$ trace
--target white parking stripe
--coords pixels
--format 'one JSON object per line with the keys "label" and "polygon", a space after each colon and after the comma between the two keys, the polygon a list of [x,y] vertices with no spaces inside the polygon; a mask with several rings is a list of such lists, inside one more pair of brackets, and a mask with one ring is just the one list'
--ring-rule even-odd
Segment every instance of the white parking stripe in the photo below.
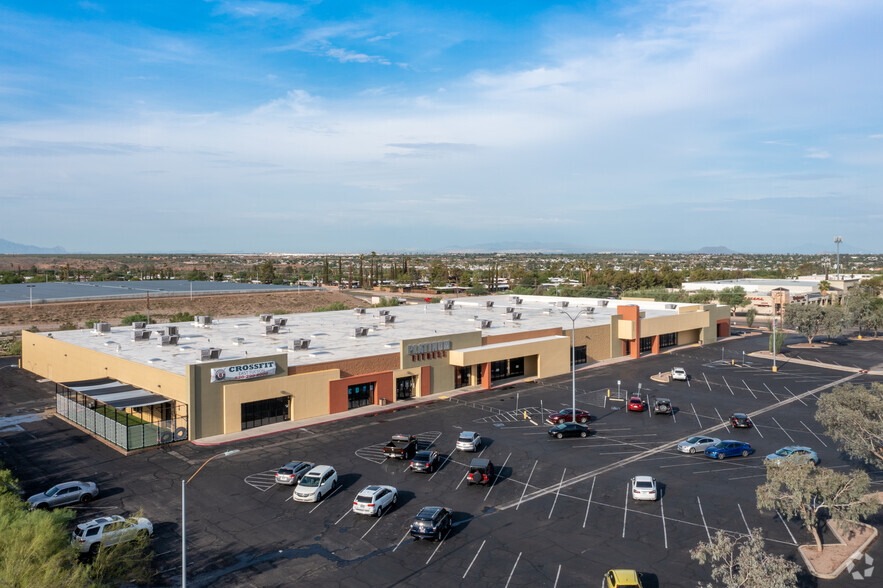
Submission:
{"label": "white parking stripe", "polygon": [[466,576],[475,562],[486,542],[486,540],[483,540],[481,545],[477,551],[473,559],[467,568],[462,577],[463,580]]}
{"label": "white parking stripe", "polygon": [[[722,423],[727,423],[730,421],[725,421],[722,417],[716,407],[715,410],[715,411],[717,414]],[[725,428],[726,428],[728,435],[730,432],[729,426],[725,424]]]}
{"label": "white parking stripe", "polygon": [[697,495],[697,502],[699,507],[700,513],[707,535],[710,544],[711,540],[710,532],[707,525],[702,508],[700,499]]}
{"label": "white parking stripe", "polygon": [[592,484],[589,498],[588,498],[586,511],[583,524],[583,528],[585,528],[588,514],[589,513],[589,509],[591,505],[593,493],[594,488],[597,477],[592,477]]}
{"label": "white parking stripe", "polygon": [[737,502],[737,506],[739,510],[740,514],[741,517],[746,527],[747,532],[750,534],[751,530],[748,524],[740,505]]}
{"label": "white parking stripe", "polygon": [[334,524],[336,525],[344,518],[353,511],[350,509],[351,510],[347,510]]}
{"label": "white parking stripe", "polygon": [[776,513],[779,519],[785,527],[788,533],[792,540],[794,546],[798,545],[797,544],[796,540],[793,535],[782,516],[780,512],[776,508]]}
{"label": "white parking stripe", "polygon": [[624,508],[623,527],[622,532],[622,538],[625,538],[626,524],[628,508],[629,492],[630,486],[630,482],[627,482],[625,499]]}
{"label": "white parking stripe", "polygon": [[796,442],[794,440],[775,418],[776,417],[771,417],[772,419],[781,430],[787,435],[789,439],[792,443]]}
{"label": "white parking stripe", "polygon": [[508,588],[509,584],[510,583],[516,567],[519,561],[522,554],[522,552],[519,552],[518,556],[514,565],[511,571],[507,581],[505,587]]}
{"label": "white parking stripe", "polygon": [[756,431],[761,438],[763,438],[763,436],[760,430],[760,428],[752,419],[752,421],[754,425],[752,428]]}
{"label": "white parking stripe", "polygon": [[561,485],[563,482],[564,477],[566,472],[566,467],[562,473],[561,479],[559,483],[558,491],[556,491],[555,500],[554,498],[553,504],[550,510],[549,514],[547,518],[550,519],[558,498],[560,491]]}
{"label": "white parking stripe", "polygon": [[365,536],[372,530],[373,530],[375,526],[379,523],[383,516],[383,515],[377,517],[377,519],[373,525],[362,535],[360,539],[364,540]]}
{"label": "white parking stripe", "polygon": [[463,476],[458,484],[455,489],[459,489],[460,485],[466,480],[469,472],[467,471]]}
{"label": "white parking stripe", "polygon": [[797,399],[800,402],[805,406],[807,406],[807,405],[802,399],[798,398],[797,397],[797,396],[786,387],[784,387],[784,389]]}
{"label": "white parking stripe", "polygon": [[559,564],[558,569],[556,576],[555,581],[553,585],[553,588],[557,588],[558,581],[559,579],[562,566],[563,565]]}
{"label": "white parking stripe", "polygon": [[700,430],[702,427],[701,421],[699,418],[698,412],[696,411],[694,405],[693,407],[692,403],[690,404],[692,411],[693,409],[694,416],[696,416],[697,422],[699,424]]}
{"label": "white parking stripe", "polygon": [[410,528],[403,536],[397,544],[393,551],[393,553],[409,535],[410,533]]}
{"label": "white parking stripe", "polygon": [[312,513],[323,504],[332,496],[342,489],[342,486],[339,486],[326,496],[322,498],[322,500],[317,503],[309,512]]}
{"label": "white parking stripe", "polygon": [[505,467],[507,463],[509,458],[511,458],[511,452],[510,452],[503,464],[497,471],[493,481],[492,481],[484,499],[486,501],[488,498],[491,491],[494,487],[502,471]]}
{"label": "white parking stripe", "polygon": [[454,451],[456,451],[456,445],[454,449],[447,455],[446,455],[445,459],[436,469],[429,478],[430,482],[434,477],[444,466],[450,459],[450,458]]}
{"label": "white parking stripe", "polygon": [[663,503],[663,499],[660,499],[661,517],[663,526],[664,536],[664,545],[666,549],[668,549],[667,540],[667,532],[665,524],[664,508]]}
{"label": "white parking stripe", "polygon": [[747,383],[743,379],[742,381],[745,386],[755,399],[757,399],[757,397],[753,391]]}
{"label": "white parking stripe", "polygon": [[[524,488],[522,494],[521,499],[523,499],[525,493],[530,484],[530,481],[534,472],[534,470],[539,460],[535,460],[535,462],[532,468],[528,479],[524,486]],[[516,506],[515,510],[519,510],[518,509],[520,505],[520,500],[517,506],[516,504]]]}
{"label": "white parking stripe", "polygon": [[765,382],[763,384],[764,386],[773,397],[777,403],[779,400],[775,393],[769,388]]}
{"label": "white parking stripe", "polygon": [[802,421],[800,421],[803,426],[812,434],[816,437],[819,442],[825,447],[827,447],[827,444],[820,438]]}
{"label": "white parking stripe", "polygon": [[450,529],[445,535],[438,543],[432,553],[429,557],[426,562],[427,566],[436,553],[442,545],[450,533]]}
{"label": "white parking stripe", "polygon": [[725,384],[729,390],[732,396],[734,393],[732,389],[729,385],[724,377],[722,377],[723,380]]}
{"label": "white parking stripe", "polygon": [[712,390],[708,381],[707,377],[703,372],[703,377],[710,392],[712,391]]}

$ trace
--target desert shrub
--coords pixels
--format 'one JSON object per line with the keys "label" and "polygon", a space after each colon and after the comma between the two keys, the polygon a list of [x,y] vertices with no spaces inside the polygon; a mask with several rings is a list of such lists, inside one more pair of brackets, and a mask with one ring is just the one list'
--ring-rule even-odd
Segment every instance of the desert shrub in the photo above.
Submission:
{"label": "desert shrub", "polygon": [[147,322],[148,318],[147,316],[139,313],[139,314],[130,315],[122,318],[121,324],[125,326],[130,326],[134,322]]}
{"label": "desert shrub", "polygon": [[340,302],[335,302],[328,306],[315,308],[312,312],[323,312],[332,311],[347,310],[347,306]]}
{"label": "desert shrub", "polygon": [[191,322],[195,319],[194,315],[193,315],[188,312],[179,312],[169,317],[169,322],[174,323],[187,322]]}
{"label": "desert shrub", "polygon": [[59,326],[57,330],[62,331],[71,330],[75,330],[77,329],[77,325],[72,322],[68,321],[63,323]]}
{"label": "desert shrub", "polygon": [[93,328],[95,324],[102,321],[98,319],[90,319],[85,322],[85,326],[89,329]]}

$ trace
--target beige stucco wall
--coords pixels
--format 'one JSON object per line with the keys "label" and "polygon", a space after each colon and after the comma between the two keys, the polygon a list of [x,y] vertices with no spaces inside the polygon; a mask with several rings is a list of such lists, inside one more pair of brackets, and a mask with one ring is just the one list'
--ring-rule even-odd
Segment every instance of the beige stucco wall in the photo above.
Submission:
{"label": "beige stucco wall", "polygon": [[[449,360],[455,350],[480,346],[482,341],[482,331],[476,330],[448,335],[402,340],[400,344],[401,369],[411,369],[430,366],[430,394],[452,390],[455,386],[455,372]],[[451,341],[451,350],[434,358],[419,359],[413,360],[408,351],[408,345],[417,345],[445,341]]]}
{"label": "beige stucco wall", "polygon": [[665,316],[649,318],[644,319],[641,323],[640,333],[642,338],[694,329],[704,328],[708,326],[709,322],[709,311],[694,312]]}
{"label": "beige stucco wall", "polygon": [[462,351],[450,351],[450,364],[459,366],[474,365],[518,357],[524,357],[537,356],[537,377],[548,377],[570,372],[570,337],[557,336],[540,340],[530,340]]}
{"label": "beige stucco wall", "polygon": [[296,420],[329,414],[329,382],[339,379],[341,375],[339,370],[329,370],[325,371],[279,377],[269,377],[244,382],[224,384],[222,388],[223,404],[223,432],[228,433],[241,431],[241,404],[261,400],[280,397],[284,395],[291,397],[289,418]]}

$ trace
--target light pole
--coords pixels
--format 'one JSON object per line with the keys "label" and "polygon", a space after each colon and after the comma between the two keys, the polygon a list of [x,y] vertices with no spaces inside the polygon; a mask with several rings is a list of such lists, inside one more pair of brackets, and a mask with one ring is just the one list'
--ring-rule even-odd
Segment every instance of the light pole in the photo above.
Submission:
{"label": "light pole", "polygon": [[33,300],[32,296],[33,288],[36,286],[33,284],[28,284],[27,286],[29,293],[29,307],[32,308],[33,304]]}
{"label": "light pole", "polygon": [[181,578],[182,582],[182,588],[186,588],[186,513],[185,490],[186,484],[190,482],[201,470],[209,462],[218,457],[224,457],[240,452],[237,448],[213,456],[207,459],[188,480],[182,480],[181,494],[182,506],[181,536],[182,538],[182,574]]}
{"label": "light pole", "polygon": [[576,422],[576,403],[575,398],[576,394],[575,371],[575,322],[578,317],[586,312],[586,308],[582,309],[574,315],[572,315],[566,311],[562,310],[560,312],[572,320],[572,332],[571,330],[572,337],[571,356],[572,372],[572,408],[573,412],[572,414],[573,422]]}
{"label": "light pole", "polygon": [[773,357],[773,365],[772,370],[774,373],[777,372],[776,359],[777,340],[776,329],[776,320],[775,300],[773,303],[773,341],[772,345]]}
{"label": "light pole", "polygon": [[841,270],[840,261],[839,248],[842,241],[842,237],[836,236],[834,240],[836,246],[837,266],[837,279],[840,280],[841,278]]}

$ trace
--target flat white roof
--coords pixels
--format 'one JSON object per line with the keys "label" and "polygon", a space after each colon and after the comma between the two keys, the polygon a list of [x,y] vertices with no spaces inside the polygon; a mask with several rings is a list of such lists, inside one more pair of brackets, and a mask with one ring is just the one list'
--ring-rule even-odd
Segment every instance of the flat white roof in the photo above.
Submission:
{"label": "flat white roof", "polygon": [[[677,307],[696,305],[622,300],[607,300],[604,307],[597,298],[575,298],[536,296],[520,296],[522,303],[517,305],[508,295],[454,298],[454,309],[445,312],[442,304],[426,304],[364,309],[364,314],[357,314],[352,310],[276,315],[272,318],[287,318],[287,324],[278,334],[264,335],[265,327],[259,316],[243,317],[213,317],[211,326],[201,327],[191,323],[176,323],[180,335],[178,346],[159,346],[156,332],[148,340],[132,341],[133,327],[113,327],[109,333],[97,333],[92,330],[55,331],[50,335],[57,340],[184,376],[187,365],[200,363],[200,348],[221,348],[219,360],[246,360],[287,352],[289,366],[304,365],[394,353],[399,353],[401,340],[436,337],[478,330],[485,335],[500,335],[560,327],[569,331],[573,322],[560,311],[576,315],[583,308],[592,307],[592,314],[582,313],[576,320],[577,327],[608,324],[618,305],[638,305],[647,318],[677,314]],[[290,351],[291,341],[301,338],[310,340],[309,349]],[[521,320],[514,320],[505,311],[508,306],[521,313]],[[393,323],[387,325],[380,311],[387,311],[396,317]],[[368,327],[367,336],[354,337],[355,327]],[[481,320],[491,320],[490,328],[480,329]],[[154,331],[170,324],[149,325]],[[567,301],[568,306],[564,308],[553,306]]]}

